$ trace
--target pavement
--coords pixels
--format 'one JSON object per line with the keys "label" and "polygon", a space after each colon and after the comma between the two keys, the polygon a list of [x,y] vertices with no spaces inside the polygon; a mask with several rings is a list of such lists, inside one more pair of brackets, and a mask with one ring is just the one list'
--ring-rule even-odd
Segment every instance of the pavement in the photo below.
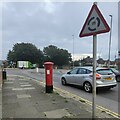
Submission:
{"label": "pavement", "polygon": [[[0,89],[0,91],[2,94],[2,117],[3,119],[12,118],[12,119],[15,118],[62,118],[60,119],[67,118],[92,118],[92,107],[89,105],[83,100],[79,98],[80,99],[76,99],[75,96],[72,96],[66,92],[58,88],[55,88],[54,86],[53,93],[46,93],[45,90],[44,83],[37,81],[33,79],[21,76],[17,76],[13,75],[15,76],[7,76],[7,80],[4,80],[4,83],[2,87],[2,93]],[[96,118],[110,118],[114,119],[114,116],[113,116],[109,114],[104,111],[100,110],[96,110]]]}

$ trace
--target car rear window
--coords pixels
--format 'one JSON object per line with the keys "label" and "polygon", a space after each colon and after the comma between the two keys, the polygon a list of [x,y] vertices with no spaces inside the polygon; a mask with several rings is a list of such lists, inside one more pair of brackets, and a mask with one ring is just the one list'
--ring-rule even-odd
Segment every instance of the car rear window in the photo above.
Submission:
{"label": "car rear window", "polygon": [[98,72],[96,73],[103,75],[109,75],[114,73],[109,69],[100,69],[96,71]]}
{"label": "car rear window", "polygon": [[119,73],[119,71],[113,68],[111,68],[112,71],[116,73]]}

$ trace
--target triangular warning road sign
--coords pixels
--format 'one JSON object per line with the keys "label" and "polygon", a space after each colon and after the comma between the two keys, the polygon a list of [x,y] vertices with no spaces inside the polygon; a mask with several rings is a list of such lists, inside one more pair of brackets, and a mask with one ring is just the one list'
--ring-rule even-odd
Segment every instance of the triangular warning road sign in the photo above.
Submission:
{"label": "triangular warning road sign", "polygon": [[89,14],[81,31],[79,35],[79,37],[81,37],[93,35],[99,34],[107,32],[111,31],[110,30],[110,29],[102,14],[101,13],[96,4],[94,4],[91,9]]}

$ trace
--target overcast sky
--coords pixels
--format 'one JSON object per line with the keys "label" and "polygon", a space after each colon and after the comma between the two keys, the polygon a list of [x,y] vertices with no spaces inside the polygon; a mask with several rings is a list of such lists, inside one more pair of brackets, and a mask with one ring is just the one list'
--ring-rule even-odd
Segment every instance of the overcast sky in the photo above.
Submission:
{"label": "overcast sky", "polygon": [[[43,48],[48,46],[52,44],[60,48],[66,49],[71,53],[73,53],[73,36],[71,35],[74,35],[74,53],[78,58],[82,55],[86,54],[91,55],[92,53],[92,48],[93,44],[92,42],[93,38],[92,36],[88,37],[79,38],[79,34],[87,17],[90,10],[93,4],[93,2],[27,2],[22,2],[1,2],[0,6],[1,8],[0,14],[2,19],[2,23],[0,19],[0,23],[2,24],[1,30],[2,34],[2,39],[1,44],[2,50],[0,47],[0,52],[2,55],[0,54],[0,59],[6,59],[7,54],[10,49],[11,51],[14,44],[23,42],[28,43],[32,43],[38,48],[43,51]],[[118,48],[118,3],[117,1],[115,2],[99,2],[97,3],[98,7],[106,20],[109,26],[110,26],[110,13],[113,17],[112,37],[111,54],[111,59],[114,60],[115,56],[116,54],[117,56]],[[97,36],[97,54],[104,58],[104,59],[108,59],[108,45],[110,37],[110,33],[109,32],[107,33],[101,34]]]}

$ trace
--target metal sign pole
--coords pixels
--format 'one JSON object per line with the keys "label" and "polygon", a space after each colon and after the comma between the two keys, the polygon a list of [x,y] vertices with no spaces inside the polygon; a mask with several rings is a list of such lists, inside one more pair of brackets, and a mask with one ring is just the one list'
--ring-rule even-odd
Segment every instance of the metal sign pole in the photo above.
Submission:
{"label": "metal sign pole", "polygon": [[96,58],[97,54],[97,34],[100,34],[105,33],[110,31],[110,29],[106,21],[100,11],[97,6],[97,2],[94,2],[94,3],[90,11],[86,20],[80,33],[79,36],[80,37],[90,36],[93,35],[93,81],[92,86],[93,84],[92,90],[93,94],[92,99],[93,100],[92,103],[92,117],[93,119],[96,118],[96,60],[97,56]]}
{"label": "metal sign pole", "polygon": [[92,118],[95,118],[96,116],[96,60],[97,46],[97,35],[94,35],[93,38],[93,90],[92,88],[93,96],[92,109]]}

